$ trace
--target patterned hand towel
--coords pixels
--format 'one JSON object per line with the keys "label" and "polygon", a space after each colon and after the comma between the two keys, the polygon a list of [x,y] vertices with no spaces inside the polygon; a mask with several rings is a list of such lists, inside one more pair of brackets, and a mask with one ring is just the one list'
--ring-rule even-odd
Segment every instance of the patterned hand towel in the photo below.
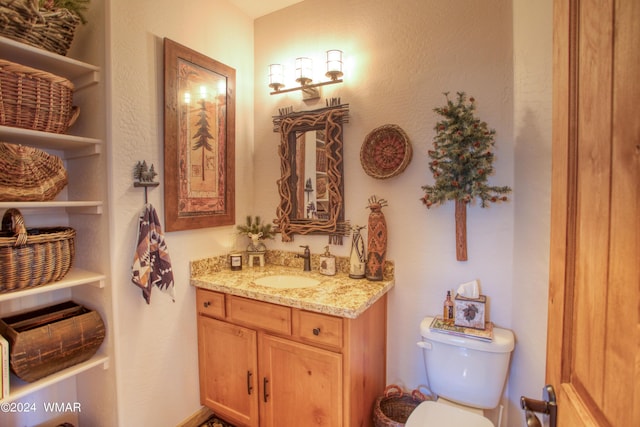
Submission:
{"label": "patterned hand towel", "polygon": [[174,282],[170,258],[158,215],[155,209],[151,204],[146,204],[139,217],[137,246],[134,255],[132,270],[132,282],[142,289],[142,294],[148,305],[150,301],[151,291],[154,285],[164,292],[169,294],[175,303]]}

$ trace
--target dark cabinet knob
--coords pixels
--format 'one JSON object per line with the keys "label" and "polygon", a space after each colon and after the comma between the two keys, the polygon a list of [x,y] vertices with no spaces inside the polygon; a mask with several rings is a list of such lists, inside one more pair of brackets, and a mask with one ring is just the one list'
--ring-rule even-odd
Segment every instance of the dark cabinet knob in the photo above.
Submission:
{"label": "dark cabinet knob", "polygon": [[314,328],[313,331],[312,331],[315,336],[318,336],[319,335],[321,331],[320,328]]}
{"label": "dark cabinet knob", "polygon": [[212,304],[208,301],[205,301],[203,304],[205,308],[207,308]]}

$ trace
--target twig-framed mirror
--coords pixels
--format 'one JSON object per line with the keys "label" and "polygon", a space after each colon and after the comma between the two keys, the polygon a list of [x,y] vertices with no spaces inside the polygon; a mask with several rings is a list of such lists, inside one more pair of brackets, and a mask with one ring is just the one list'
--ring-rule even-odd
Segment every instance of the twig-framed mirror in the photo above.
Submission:
{"label": "twig-framed mirror", "polygon": [[349,234],[349,224],[344,219],[343,139],[343,124],[348,122],[348,104],[342,104],[335,99],[328,107],[311,111],[293,112],[291,108],[281,110],[281,115],[273,117],[274,131],[280,134],[279,154],[281,166],[281,176],[277,183],[280,199],[277,211],[276,227],[282,236],[282,241],[288,242],[293,240],[293,234],[328,234],[330,243],[341,244],[343,236]]}

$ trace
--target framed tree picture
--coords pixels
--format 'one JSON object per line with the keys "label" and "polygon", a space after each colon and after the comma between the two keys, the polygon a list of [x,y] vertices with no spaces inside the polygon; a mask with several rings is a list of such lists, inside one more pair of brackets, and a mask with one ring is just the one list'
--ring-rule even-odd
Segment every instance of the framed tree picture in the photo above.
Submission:
{"label": "framed tree picture", "polygon": [[179,44],[165,37],[164,42],[164,168],[165,226],[167,232],[235,224],[235,69]]}

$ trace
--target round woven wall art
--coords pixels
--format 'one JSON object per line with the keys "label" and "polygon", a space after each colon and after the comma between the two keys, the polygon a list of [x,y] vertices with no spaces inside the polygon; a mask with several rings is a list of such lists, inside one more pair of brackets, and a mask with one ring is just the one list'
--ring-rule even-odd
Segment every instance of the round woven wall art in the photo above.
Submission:
{"label": "round woven wall art", "polygon": [[388,124],[379,127],[370,132],[366,137],[361,147],[360,158],[362,166],[366,173],[374,178],[383,179],[389,178],[397,175],[404,171],[411,160],[412,156],[412,150],[409,139],[405,132],[399,126],[392,124]]}

